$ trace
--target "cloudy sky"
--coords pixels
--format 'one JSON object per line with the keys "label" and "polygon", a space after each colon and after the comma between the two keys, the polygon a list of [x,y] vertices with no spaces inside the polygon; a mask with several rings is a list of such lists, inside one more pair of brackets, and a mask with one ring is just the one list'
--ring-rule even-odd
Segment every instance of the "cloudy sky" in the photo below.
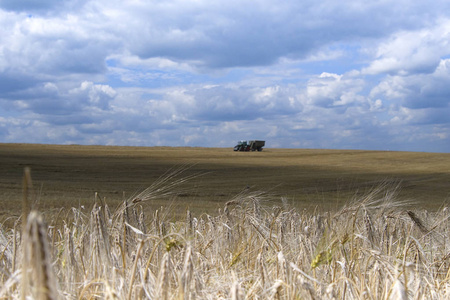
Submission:
{"label": "cloudy sky", "polygon": [[239,139],[265,139],[268,147],[396,150],[450,152],[450,2],[446,0],[376,0],[372,1],[304,0],[214,0],[0,0],[0,142],[158,146],[189,146],[232,147]]}

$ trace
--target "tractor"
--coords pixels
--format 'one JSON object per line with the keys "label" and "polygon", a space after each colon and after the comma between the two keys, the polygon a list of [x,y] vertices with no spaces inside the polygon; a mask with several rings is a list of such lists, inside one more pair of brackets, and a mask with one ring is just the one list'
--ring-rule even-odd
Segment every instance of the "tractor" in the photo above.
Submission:
{"label": "tractor", "polygon": [[241,142],[240,140],[234,148],[234,151],[262,151],[262,147],[266,146],[265,145],[265,141],[255,140],[248,141],[242,140]]}

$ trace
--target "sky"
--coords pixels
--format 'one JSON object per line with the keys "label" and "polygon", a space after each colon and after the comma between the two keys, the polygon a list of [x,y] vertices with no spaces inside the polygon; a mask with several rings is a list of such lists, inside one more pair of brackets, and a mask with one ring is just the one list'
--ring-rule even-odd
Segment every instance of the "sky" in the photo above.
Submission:
{"label": "sky", "polygon": [[0,0],[0,143],[13,143],[152,146],[233,147],[238,140],[265,139],[267,148],[302,148],[450,152],[450,0],[397,0],[349,1],[327,0],[214,0]]}

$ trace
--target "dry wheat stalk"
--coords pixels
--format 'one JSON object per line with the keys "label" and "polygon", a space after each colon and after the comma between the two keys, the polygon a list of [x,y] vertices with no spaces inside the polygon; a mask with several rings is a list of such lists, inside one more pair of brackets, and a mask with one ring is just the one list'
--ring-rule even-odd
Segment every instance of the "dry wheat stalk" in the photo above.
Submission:
{"label": "dry wheat stalk", "polygon": [[170,256],[168,252],[166,252],[163,256],[162,260],[161,261],[161,265],[160,272],[158,278],[158,282],[157,286],[158,290],[157,295],[159,295],[159,298],[164,300],[168,299],[170,286],[170,277],[169,279],[170,273]]}
{"label": "dry wheat stalk", "polygon": [[29,215],[27,220],[25,233],[22,244],[23,257],[22,274],[22,298],[25,299],[30,293],[34,299],[58,299],[58,295],[56,281],[52,270],[51,259],[51,255],[48,243],[47,228],[41,215],[35,211],[32,211]]}
{"label": "dry wheat stalk", "polygon": [[190,295],[191,283],[193,279],[194,271],[194,266],[192,260],[192,246],[189,244],[186,248],[185,253],[185,257],[183,265],[183,267],[180,278],[180,298],[185,299],[191,299]]}
{"label": "dry wheat stalk", "polygon": [[[60,212],[62,223],[54,222],[49,232],[41,218],[31,213],[23,238],[21,250],[30,258],[22,266],[23,295],[33,296],[41,291],[55,291],[56,298],[59,286],[64,298],[145,299],[391,299],[414,295],[416,299],[446,299],[450,290],[450,248],[448,211],[433,213],[419,212],[409,209],[412,213],[405,214],[405,209],[399,206],[390,192],[375,188],[371,194],[349,204],[341,210],[334,212],[307,211],[297,212],[288,208],[286,202],[282,207],[265,206],[259,195],[244,192],[232,199],[218,215],[203,215],[196,217],[189,211],[179,220],[169,221],[165,218],[168,209],[163,207],[145,219],[143,205],[155,195],[148,192],[144,201],[129,199],[111,215],[105,201],[98,197],[89,214],[83,207],[71,209],[71,215]],[[14,256],[13,245],[18,236],[12,230],[1,232],[0,245],[0,297],[20,298],[21,292],[17,284],[20,273],[15,271],[10,256]],[[40,267],[41,283],[31,280]],[[52,282],[52,269],[58,276]],[[49,246],[47,237],[50,232],[52,239]],[[42,252],[40,262],[36,249]],[[38,285],[47,287],[41,290],[35,289]]]}

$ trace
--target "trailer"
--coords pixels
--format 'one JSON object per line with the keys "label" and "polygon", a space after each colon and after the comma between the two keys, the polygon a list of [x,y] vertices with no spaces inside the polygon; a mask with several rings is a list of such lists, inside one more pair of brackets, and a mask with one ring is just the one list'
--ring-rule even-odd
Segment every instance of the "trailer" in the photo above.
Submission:
{"label": "trailer", "polygon": [[244,152],[251,151],[261,151],[264,149],[262,149],[265,145],[265,141],[257,140],[252,140],[248,141],[242,140],[237,143],[238,144],[234,147],[234,151],[246,151]]}

